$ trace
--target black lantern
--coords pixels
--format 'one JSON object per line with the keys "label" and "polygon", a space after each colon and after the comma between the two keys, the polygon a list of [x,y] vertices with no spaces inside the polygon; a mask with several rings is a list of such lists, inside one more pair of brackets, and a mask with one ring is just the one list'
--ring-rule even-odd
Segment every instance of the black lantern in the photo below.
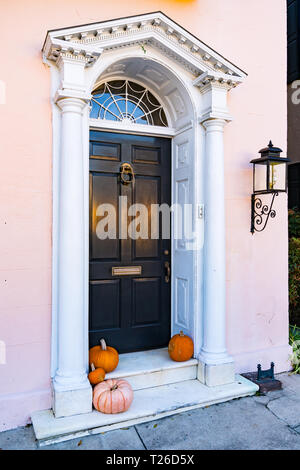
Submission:
{"label": "black lantern", "polygon": [[[253,165],[253,187],[252,202],[251,225],[251,232],[254,233],[256,231],[260,232],[264,230],[270,217],[275,219],[276,213],[273,207],[274,199],[281,192],[287,192],[287,164],[290,160],[286,158],[279,157],[282,151],[280,148],[274,147],[271,141],[268,146],[260,151],[261,157],[250,161]],[[256,196],[265,194],[273,194],[270,205],[263,204],[261,199]]]}

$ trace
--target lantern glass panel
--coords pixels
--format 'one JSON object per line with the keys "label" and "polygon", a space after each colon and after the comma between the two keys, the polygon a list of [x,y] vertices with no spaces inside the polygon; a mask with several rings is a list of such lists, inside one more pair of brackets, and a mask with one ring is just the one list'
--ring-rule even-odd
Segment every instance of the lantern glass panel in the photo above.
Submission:
{"label": "lantern glass panel", "polygon": [[254,192],[265,191],[267,190],[267,165],[265,164],[255,164],[254,183]]}
{"label": "lantern glass panel", "polygon": [[270,162],[269,181],[269,189],[272,190],[277,191],[275,190],[284,191],[286,190],[286,163],[274,162]]}

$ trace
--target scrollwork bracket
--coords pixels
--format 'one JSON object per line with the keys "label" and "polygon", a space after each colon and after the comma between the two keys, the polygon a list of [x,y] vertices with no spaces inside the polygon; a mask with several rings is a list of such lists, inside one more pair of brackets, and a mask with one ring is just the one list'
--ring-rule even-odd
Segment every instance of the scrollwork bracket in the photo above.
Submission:
{"label": "scrollwork bracket", "polygon": [[256,194],[252,194],[251,205],[251,233],[254,234],[256,230],[256,232],[261,232],[265,229],[270,218],[274,219],[277,215],[275,210],[273,208],[275,197],[277,197],[279,193],[274,191],[270,206],[263,203],[259,196],[258,198]]}

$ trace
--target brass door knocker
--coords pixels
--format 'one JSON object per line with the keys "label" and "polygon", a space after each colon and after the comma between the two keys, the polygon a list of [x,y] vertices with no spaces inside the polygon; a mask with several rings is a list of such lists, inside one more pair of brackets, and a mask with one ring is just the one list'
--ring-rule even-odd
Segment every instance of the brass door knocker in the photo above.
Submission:
{"label": "brass door knocker", "polygon": [[124,163],[121,165],[120,172],[120,176],[122,184],[127,185],[134,183],[135,176],[134,175],[134,171],[132,167],[129,163]]}

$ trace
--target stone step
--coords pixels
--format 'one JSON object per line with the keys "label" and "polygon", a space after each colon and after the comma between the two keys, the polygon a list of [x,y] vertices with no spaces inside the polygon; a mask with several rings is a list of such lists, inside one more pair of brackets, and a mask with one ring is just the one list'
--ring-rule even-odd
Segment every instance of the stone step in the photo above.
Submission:
{"label": "stone step", "polygon": [[31,416],[35,434],[40,446],[43,446],[89,435],[96,434],[154,420],[182,412],[215,404],[250,395],[254,395],[259,387],[238,374],[234,383],[215,387],[208,387],[196,380],[192,380],[135,391],[133,403],[128,411],[119,414],[107,415],[94,410],[91,413],[56,419],[53,414],[52,410],[38,411]]}
{"label": "stone step", "polygon": [[121,378],[127,380],[131,385],[134,390],[140,390],[190,380],[196,379],[197,375],[197,368],[198,362],[195,358],[185,362],[175,362],[170,359],[167,348],[152,350],[132,353],[120,354],[118,367],[113,372],[106,374],[106,379],[112,379]]}

